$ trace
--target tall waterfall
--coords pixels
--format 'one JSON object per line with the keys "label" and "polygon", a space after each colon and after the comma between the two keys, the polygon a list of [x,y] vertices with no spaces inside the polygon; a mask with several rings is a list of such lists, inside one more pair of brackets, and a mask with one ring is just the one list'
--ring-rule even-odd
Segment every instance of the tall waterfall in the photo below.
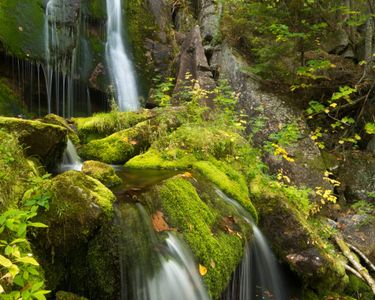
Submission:
{"label": "tall waterfall", "polygon": [[121,275],[122,284],[121,289],[121,300],[197,300],[208,300],[210,299],[200,277],[197,270],[197,266],[189,249],[182,240],[180,240],[176,234],[168,233],[164,241],[157,236],[154,231],[151,224],[150,217],[142,205],[138,204],[136,206],[127,204],[120,204],[117,210],[117,217],[121,233],[120,236],[120,253]]}
{"label": "tall waterfall", "polygon": [[120,111],[131,111],[136,110],[140,107],[138,96],[135,75],[132,63],[127,54],[122,35],[122,9],[121,0],[107,0],[106,3],[108,19],[107,28],[106,58],[112,82],[113,82],[116,95],[116,98]]}
{"label": "tall waterfall", "polygon": [[217,194],[225,201],[234,206],[247,223],[251,224],[253,231],[253,242],[246,244],[243,260],[233,276],[232,281],[222,297],[222,300],[247,300],[251,299],[282,300],[288,299],[285,291],[276,260],[265,238],[259,228],[253,223],[251,214],[247,211],[236,201],[228,197],[221,190],[216,189]]}

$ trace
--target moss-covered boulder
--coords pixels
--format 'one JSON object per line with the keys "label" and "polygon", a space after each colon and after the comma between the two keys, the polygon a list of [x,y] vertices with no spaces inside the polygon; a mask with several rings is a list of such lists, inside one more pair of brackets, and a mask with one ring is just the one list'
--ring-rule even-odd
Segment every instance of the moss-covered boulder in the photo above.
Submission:
{"label": "moss-covered boulder", "polygon": [[69,286],[73,291],[80,294],[84,294],[87,282],[87,264],[86,260],[89,242],[103,225],[110,221],[113,213],[112,206],[115,197],[110,190],[97,180],[80,172],[74,171],[69,171],[55,177],[46,184],[42,186],[39,190],[45,190],[48,195],[50,195],[49,208],[38,215],[38,219],[49,227],[47,231],[38,231],[36,236],[32,242],[39,257],[42,265],[45,270],[49,288],[53,289],[57,288],[64,289]]}
{"label": "moss-covered boulder", "polygon": [[67,120],[60,116],[53,114],[49,114],[45,116],[39,120],[44,123],[51,124],[63,127],[67,129],[69,138],[73,143],[74,144],[79,144],[80,140],[77,134]]}
{"label": "moss-covered boulder", "polygon": [[23,149],[15,136],[0,129],[0,213],[11,207],[16,207],[18,202],[22,197],[23,194],[28,187],[28,180],[38,175],[39,175],[39,166],[31,160],[27,159],[24,154]]}
{"label": "moss-covered boulder", "polygon": [[186,175],[170,178],[155,188],[153,194],[158,195],[159,200],[167,222],[170,227],[175,228],[182,233],[183,237],[190,247],[198,263],[207,268],[207,273],[203,277],[211,296],[215,299],[219,297],[229,282],[232,274],[241,260],[244,249],[245,241],[250,235],[248,226],[238,214],[235,208],[225,203],[215,192],[211,183],[205,181],[203,177],[194,180]]}
{"label": "moss-covered boulder", "polygon": [[0,41],[4,46],[8,53],[23,58],[30,57],[38,60],[42,60],[44,55],[44,34],[43,36],[45,22],[44,15],[44,1],[40,0],[32,0],[28,1],[18,0],[4,0],[0,2]]}
{"label": "moss-covered boulder", "polygon": [[83,143],[87,143],[91,141],[96,139],[100,139],[108,136],[118,131],[124,130],[136,125],[136,124],[146,120],[155,116],[157,111],[153,110],[145,110],[147,109],[137,112],[119,112],[115,111],[108,113],[99,113],[95,114],[91,117],[81,118],[73,118],[72,120],[76,126],[78,134]]}
{"label": "moss-covered boulder", "polygon": [[56,300],[87,300],[87,298],[79,296],[75,294],[68,292],[62,291],[58,291],[56,294]]}
{"label": "moss-covered boulder", "polygon": [[82,168],[82,172],[87,175],[92,177],[98,180],[106,186],[108,187],[112,187],[118,185],[122,183],[122,180],[117,176],[113,167],[104,163],[96,161],[85,161],[83,164]]}
{"label": "moss-covered boulder", "polygon": [[326,296],[327,292],[334,291],[341,292],[348,283],[348,278],[345,272],[345,259],[336,252],[333,246],[326,237],[328,233],[325,230],[324,220],[317,218],[308,220],[309,208],[308,192],[291,187],[285,186],[266,177],[259,176],[251,181],[250,188],[250,194],[254,203],[260,214],[260,227],[269,240],[273,248],[281,259],[287,263],[303,282],[305,286],[307,286],[314,290],[321,297]]}
{"label": "moss-covered boulder", "polygon": [[66,146],[67,136],[67,130],[60,126],[43,123],[39,121],[25,120],[16,118],[0,117],[0,128],[17,135],[20,142],[25,148],[25,152],[27,156],[36,156],[49,171],[61,160],[63,152]]}

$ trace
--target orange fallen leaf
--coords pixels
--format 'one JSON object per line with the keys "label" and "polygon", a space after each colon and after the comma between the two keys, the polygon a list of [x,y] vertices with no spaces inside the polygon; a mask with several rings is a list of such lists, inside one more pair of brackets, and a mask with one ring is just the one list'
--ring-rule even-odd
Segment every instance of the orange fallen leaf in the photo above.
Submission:
{"label": "orange fallen leaf", "polygon": [[206,267],[200,264],[199,265],[199,272],[201,276],[205,276],[206,275],[208,270],[207,269]]}
{"label": "orange fallen leaf", "polygon": [[190,172],[186,172],[182,174],[182,177],[188,178],[192,178],[193,176]]}

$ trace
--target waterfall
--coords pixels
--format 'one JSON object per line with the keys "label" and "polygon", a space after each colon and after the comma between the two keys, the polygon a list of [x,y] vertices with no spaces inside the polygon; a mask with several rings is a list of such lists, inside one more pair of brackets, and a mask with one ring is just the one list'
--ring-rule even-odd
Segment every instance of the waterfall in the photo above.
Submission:
{"label": "waterfall", "polygon": [[120,256],[122,287],[121,290],[121,300],[173,300],[177,299],[184,300],[208,300],[210,299],[198,273],[197,266],[189,249],[186,244],[173,233],[168,233],[165,240],[160,240],[154,231],[150,221],[150,217],[145,210],[142,205],[121,204],[116,209],[118,221],[121,233],[120,236]]}
{"label": "waterfall", "polygon": [[264,236],[258,227],[253,222],[251,214],[247,211],[236,201],[230,198],[220,190],[216,188],[216,193],[226,202],[235,207],[238,212],[244,219],[248,223],[253,227],[253,239],[251,243],[247,243],[241,264],[233,276],[231,283],[222,296],[222,300],[246,300],[255,299],[284,300],[288,299],[285,290],[280,274],[279,267],[275,258]]}
{"label": "waterfall", "polygon": [[59,172],[62,172],[70,170],[74,170],[81,171],[82,166],[82,162],[78,154],[74,145],[70,139],[68,139],[66,148],[63,155],[63,160],[59,167]]}
{"label": "waterfall", "polygon": [[131,111],[136,110],[140,107],[138,96],[135,75],[132,64],[126,52],[126,51],[122,36],[122,11],[121,0],[107,0],[106,5],[108,18],[107,27],[106,58],[112,82],[113,82],[116,95],[116,98],[120,111]]}

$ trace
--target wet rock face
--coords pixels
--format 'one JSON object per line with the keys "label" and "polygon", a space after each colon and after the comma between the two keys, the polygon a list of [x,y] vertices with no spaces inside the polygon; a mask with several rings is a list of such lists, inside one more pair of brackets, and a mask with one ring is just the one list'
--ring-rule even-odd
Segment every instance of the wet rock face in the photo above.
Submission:
{"label": "wet rock face", "polygon": [[281,129],[289,124],[295,123],[299,131],[299,136],[295,142],[289,146],[285,147],[288,153],[295,161],[291,162],[285,160],[278,156],[273,155],[272,151],[265,156],[265,161],[269,165],[271,173],[277,173],[282,168],[291,181],[298,186],[306,186],[314,189],[319,186],[329,189],[331,188],[323,179],[323,173],[325,166],[319,150],[309,136],[309,130],[306,123],[303,119],[301,112],[295,109],[284,99],[261,90],[259,79],[252,74],[246,71],[247,65],[228,45],[224,44],[219,48],[214,50],[211,61],[211,66],[216,68],[222,78],[227,78],[235,91],[240,93],[239,102],[239,109],[244,110],[250,120],[256,120],[263,124],[260,128],[255,129],[254,121],[246,128],[247,134],[254,136],[252,139],[256,147],[263,147],[265,142],[268,141],[271,134],[278,133]]}
{"label": "wet rock face", "polygon": [[52,170],[56,164],[61,160],[63,152],[65,148],[67,139],[67,131],[64,127],[44,123],[37,121],[26,120],[14,118],[0,117],[0,127],[10,132],[18,132],[20,143],[24,145],[27,156],[33,156],[39,158],[42,163],[48,170]]}
{"label": "wet rock face", "polygon": [[353,151],[347,155],[338,170],[337,173],[339,180],[342,184],[341,188],[348,202],[352,203],[358,200],[364,200],[370,202],[375,203],[375,156],[371,152]]}
{"label": "wet rock face", "polygon": [[222,4],[218,1],[212,0],[198,0],[199,8],[200,12],[199,13],[199,22],[201,27],[202,37],[205,44],[210,43],[214,43],[218,36],[220,32],[220,17],[222,8]]}
{"label": "wet rock face", "polygon": [[[193,84],[191,80],[196,80],[201,88],[209,91],[215,88],[216,84],[213,78],[212,73],[207,60],[203,46],[202,39],[199,26],[195,26],[186,38],[182,46],[182,51],[179,60],[177,78],[177,82],[173,93],[177,95],[181,92],[188,86],[192,86]],[[191,75],[190,79],[186,79],[187,74]]]}
{"label": "wet rock face", "polygon": [[353,214],[342,217],[338,219],[338,229],[339,227],[346,241],[356,247],[361,251],[375,264],[375,215],[365,214]]}

